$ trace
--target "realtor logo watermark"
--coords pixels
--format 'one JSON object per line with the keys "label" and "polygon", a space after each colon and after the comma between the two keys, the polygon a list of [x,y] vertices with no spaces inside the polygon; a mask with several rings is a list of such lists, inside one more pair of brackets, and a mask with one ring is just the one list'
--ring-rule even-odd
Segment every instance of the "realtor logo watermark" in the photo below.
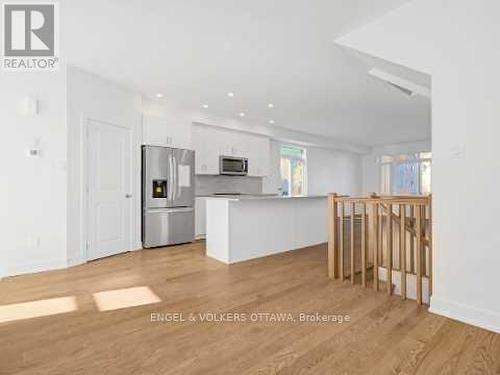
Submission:
{"label": "realtor logo watermark", "polygon": [[59,39],[59,15],[57,3],[32,3],[10,2],[8,3],[3,3],[2,15],[3,25],[3,45],[2,68],[6,70],[30,71],[57,70],[59,63],[58,49]]}

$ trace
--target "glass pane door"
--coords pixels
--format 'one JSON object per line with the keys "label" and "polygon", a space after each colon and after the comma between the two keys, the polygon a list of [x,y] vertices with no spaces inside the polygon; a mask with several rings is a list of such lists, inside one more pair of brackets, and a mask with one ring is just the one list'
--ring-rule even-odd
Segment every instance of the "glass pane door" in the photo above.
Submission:
{"label": "glass pane door", "polygon": [[299,147],[289,146],[282,146],[280,151],[281,155],[280,169],[281,171],[281,191],[283,196],[302,196],[306,194],[306,166],[305,149]]}

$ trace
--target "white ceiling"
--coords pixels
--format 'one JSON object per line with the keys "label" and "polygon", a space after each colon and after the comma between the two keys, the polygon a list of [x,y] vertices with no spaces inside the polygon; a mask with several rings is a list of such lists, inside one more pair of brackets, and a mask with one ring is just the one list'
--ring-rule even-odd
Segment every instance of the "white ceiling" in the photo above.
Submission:
{"label": "white ceiling", "polygon": [[[410,97],[368,75],[372,62],[334,44],[336,38],[403,4],[404,0],[124,0],[62,0],[61,5],[61,29],[62,55],[71,63],[149,95],[162,92],[165,100],[197,110],[207,103],[210,115],[237,118],[239,112],[246,112],[245,121],[326,136],[347,142],[369,146],[430,138],[430,101],[418,96]],[[234,99],[225,95],[230,91],[235,93]],[[274,103],[275,109],[268,109],[267,103]],[[276,125],[268,125],[270,119],[276,120]]]}

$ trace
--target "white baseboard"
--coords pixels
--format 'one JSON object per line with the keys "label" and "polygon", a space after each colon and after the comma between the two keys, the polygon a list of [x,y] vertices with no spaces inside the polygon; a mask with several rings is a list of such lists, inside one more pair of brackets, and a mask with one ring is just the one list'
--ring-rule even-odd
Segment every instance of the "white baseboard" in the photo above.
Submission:
{"label": "white baseboard", "polygon": [[86,259],[80,258],[77,258],[73,259],[68,259],[67,263],[67,267],[72,267],[78,265],[83,264],[87,262]]}
{"label": "white baseboard", "polygon": [[489,310],[480,309],[471,306],[458,303],[444,299],[432,296],[429,311],[436,314],[445,316],[449,318],[486,329],[500,334],[500,312],[497,312]]}
{"label": "white baseboard", "polygon": [[20,275],[25,274],[36,273],[46,271],[66,268],[67,264],[65,259],[57,259],[53,260],[39,262],[32,262],[22,263],[14,265],[6,265],[5,275],[2,275],[3,278],[7,277]]}
{"label": "white baseboard", "polygon": [[[3,269],[0,269],[0,279],[8,277],[20,275],[25,274],[35,273],[59,269],[63,269],[86,263],[88,260],[81,256],[73,258],[65,259],[60,259],[50,260],[38,262],[30,262],[15,264],[10,264],[5,265]],[[122,252],[124,253],[131,251],[142,250],[142,244],[137,246],[132,249]]]}

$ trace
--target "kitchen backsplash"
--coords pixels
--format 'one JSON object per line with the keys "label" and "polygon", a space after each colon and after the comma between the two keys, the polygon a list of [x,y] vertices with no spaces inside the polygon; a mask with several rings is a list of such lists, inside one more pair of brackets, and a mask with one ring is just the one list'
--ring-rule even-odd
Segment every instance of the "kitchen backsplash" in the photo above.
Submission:
{"label": "kitchen backsplash", "polygon": [[262,194],[262,177],[233,176],[213,175],[198,175],[195,177],[196,189],[195,194],[199,196],[202,195],[209,195],[215,193],[232,193],[255,194]]}

